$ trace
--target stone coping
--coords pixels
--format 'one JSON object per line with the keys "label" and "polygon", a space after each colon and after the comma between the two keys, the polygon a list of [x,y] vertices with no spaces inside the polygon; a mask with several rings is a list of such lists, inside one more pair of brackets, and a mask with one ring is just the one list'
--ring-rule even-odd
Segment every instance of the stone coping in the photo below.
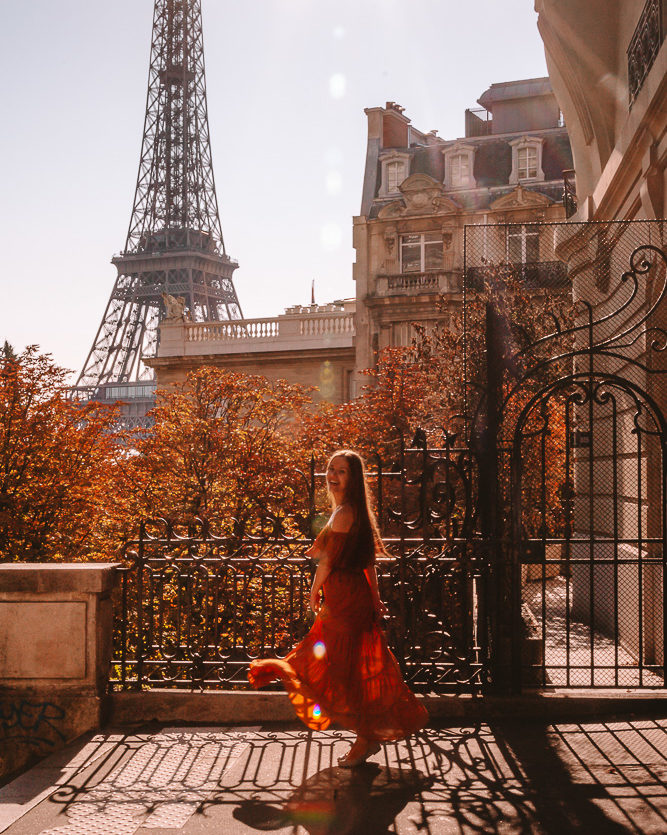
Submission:
{"label": "stone coping", "polygon": [[119,563],[86,562],[78,563],[57,563],[14,563],[0,564],[0,594],[19,592],[34,594],[53,593],[102,593],[110,591],[113,587]]}
{"label": "stone coping", "polygon": [[[667,690],[594,690],[581,688],[527,691],[517,696],[454,696],[418,695],[434,721],[462,720],[467,721],[487,721],[511,718],[520,719],[526,718],[563,721],[575,716],[612,717],[626,712],[641,715],[667,709]],[[149,721],[206,723],[279,722],[295,722],[294,712],[286,694],[278,691],[198,691],[174,689],[155,689],[141,692],[115,692],[106,697],[109,720],[120,725]]]}

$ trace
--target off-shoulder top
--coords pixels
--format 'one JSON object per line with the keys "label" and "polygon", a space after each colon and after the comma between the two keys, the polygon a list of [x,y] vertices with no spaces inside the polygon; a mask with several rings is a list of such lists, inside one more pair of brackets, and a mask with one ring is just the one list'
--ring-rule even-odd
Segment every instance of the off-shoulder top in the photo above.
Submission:
{"label": "off-shoulder top", "polygon": [[315,550],[326,553],[331,570],[362,570],[374,564],[376,556],[375,551],[362,555],[358,553],[357,535],[354,526],[347,532],[332,531],[331,527],[332,515],[327,524],[320,533],[313,544]]}

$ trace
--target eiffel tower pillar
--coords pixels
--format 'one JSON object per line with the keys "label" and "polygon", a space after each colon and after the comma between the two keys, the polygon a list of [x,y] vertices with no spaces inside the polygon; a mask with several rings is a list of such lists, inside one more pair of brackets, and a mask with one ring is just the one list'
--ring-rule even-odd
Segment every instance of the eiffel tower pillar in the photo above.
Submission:
{"label": "eiffel tower pillar", "polygon": [[159,325],[166,313],[165,294],[183,299],[187,315],[194,321],[215,321],[243,318],[232,277],[238,264],[227,255],[221,229],[211,156],[207,109],[201,11],[201,0],[155,0],[147,101],[140,161],[132,213],[124,250],[111,260],[119,272],[101,323],[76,387],[97,399],[132,400],[132,391],[149,392],[153,372],[142,363],[142,356],[152,356],[157,348]]}

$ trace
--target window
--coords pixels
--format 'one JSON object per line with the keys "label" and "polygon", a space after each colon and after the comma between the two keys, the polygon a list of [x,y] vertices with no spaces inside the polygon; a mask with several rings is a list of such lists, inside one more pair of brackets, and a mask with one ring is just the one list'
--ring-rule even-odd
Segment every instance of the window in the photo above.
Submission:
{"label": "window", "polygon": [[537,177],[537,152],[535,147],[528,146],[524,148],[519,148],[517,152],[517,158],[518,176],[519,180],[524,179]]}
{"label": "window", "polygon": [[410,347],[412,343],[413,333],[412,322],[394,322],[391,326],[391,347]]}
{"label": "window", "polygon": [[428,233],[401,235],[401,273],[422,272],[434,270],[441,270],[443,266],[443,239],[441,233],[427,232]]}
{"label": "window", "polygon": [[393,151],[385,157],[381,159],[382,171],[380,191],[378,196],[385,197],[399,194],[399,185],[408,177],[410,154]]}
{"label": "window", "polygon": [[469,185],[470,181],[470,156],[462,154],[457,154],[451,158],[451,183],[453,187],[464,187]]}
{"label": "window", "polygon": [[453,189],[476,188],[476,182],[473,174],[475,147],[469,144],[458,142],[442,151],[445,157],[445,186]]}
{"label": "window", "polygon": [[523,224],[508,227],[507,238],[507,260],[511,263],[520,263],[527,264],[539,262],[539,230],[536,224]]}
{"label": "window", "polygon": [[394,192],[398,191],[398,187],[404,178],[403,176],[404,170],[404,166],[402,162],[393,161],[395,162],[389,162],[386,167],[387,175],[387,192]]}
{"label": "window", "polygon": [[538,137],[521,137],[510,142],[512,149],[512,168],[509,183],[515,185],[527,180],[538,181],[544,181],[544,173],[542,169],[542,152],[543,140]]}

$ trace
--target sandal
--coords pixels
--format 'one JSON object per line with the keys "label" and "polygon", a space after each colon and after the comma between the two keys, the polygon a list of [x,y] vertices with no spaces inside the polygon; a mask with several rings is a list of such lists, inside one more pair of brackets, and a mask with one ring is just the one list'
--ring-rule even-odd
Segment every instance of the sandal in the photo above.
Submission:
{"label": "sandal", "polygon": [[365,751],[358,755],[350,758],[351,749],[349,753],[341,757],[338,761],[339,767],[348,769],[356,767],[366,761],[368,757],[373,755],[379,752],[381,748],[380,744],[374,741],[369,741]]}

